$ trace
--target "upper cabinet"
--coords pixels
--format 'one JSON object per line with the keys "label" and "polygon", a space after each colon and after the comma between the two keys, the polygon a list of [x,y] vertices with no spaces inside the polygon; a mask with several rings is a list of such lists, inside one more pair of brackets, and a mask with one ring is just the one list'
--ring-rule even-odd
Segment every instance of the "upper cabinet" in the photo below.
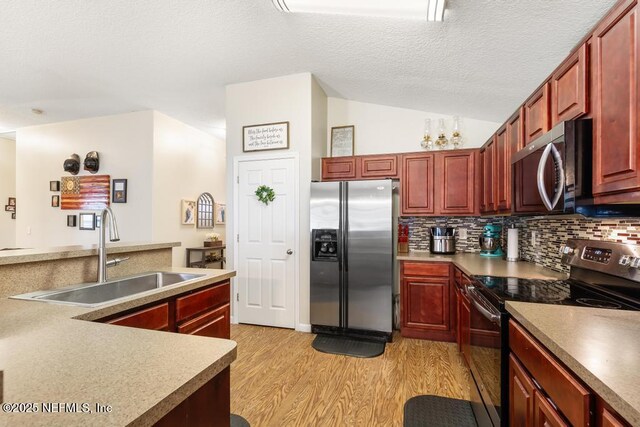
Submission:
{"label": "upper cabinet", "polygon": [[436,167],[436,187],[435,191],[437,200],[436,213],[444,215],[468,215],[477,214],[478,204],[476,200],[481,185],[477,178],[477,150],[454,150],[435,153]]}
{"label": "upper cabinet", "polygon": [[496,160],[495,154],[496,140],[495,134],[483,147],[480,151],[480,157],[482,160],[482,170],[481,174],[482,180],[482,191],[480,207],[480,212],[484,214],[496,212],[496,206],[495,202],[496,198],[496,170],[495,166]]}
{"label": "upper cabinet", "polygon": [[550,128],[550,84],[548,81],[534,93],[525,103],[524,108],[525,118],[524,122],[525,136],[525,146],[537,138],[547,132]]}
{"label": "upper cabinet", "polygon": [[497,211],[502,212],[508,212],[511,208],[511,165],[510,160],[511,150],[509,144],[508,131],[508,127],[505,123],[497,132],[495,137],[496,153],[496,167],[495,178]]}
{"label": "upper cabinet", "polygon": [[379,155],[363,156],[359,157],[359,177],[363,179],[375,179],[394,178],[398,177],[398,156],[394,154],[388,155]]}
{"label": "upper cabinet", "polygon": [[[592,82],[594,131],[593,150],[593,191],[597,202],[637,202],[640,198],[640,150],[638,108],[640,101],[640,80],[638,65],[640,58],[640,49],[638,29],[638,11],[637,0],[629,0],[621,3],[597,26],[592,36],[593,57],[591,62],[592,72]],[[631,192],[635,194],[623,194]]]}
{"label": "upper cabinet", "polygon": [[588,81],[587,74],[589,45],[585,43],[567,58],[553,74],[551,80],[551,110],[552,126],[564,120],[570,120],[582,116],[588,112]]}
{"label": "upper cabinet", "polygon": [[356,157],[335,157],[333,158],[322,158],[322,181],[328,181],[343,180],[356,179]]}
{"label": "upper cabinet", "polygon": [[401,215],[427,215],[435,213],[434,202],[434,154],[429,153],[402,154],[401,203]]}

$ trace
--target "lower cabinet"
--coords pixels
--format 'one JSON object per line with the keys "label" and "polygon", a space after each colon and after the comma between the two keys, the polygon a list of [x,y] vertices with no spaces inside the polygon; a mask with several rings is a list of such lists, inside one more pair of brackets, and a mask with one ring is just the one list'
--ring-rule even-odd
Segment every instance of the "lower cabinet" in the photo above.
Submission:
{"label": "lower cabinet", "polygon": [[166,331],[170,331],[169,310],[169,302],[158,304],[144,309],[135,311],[108,321],[106,323],[123,326],[146,329]]}
{"label": "lower cabinet", "polygon": [[177,325],[178,333],[202,336],[214,337],[230,339],[230,304],[226,304],[216,309],[207,312],[193,319]]}
{"label": "lower cabinet", "polygon": [[452,266],[448,263],[412,262],[404,261],[401,267],[401,297],[402,301],[401,308],[401,334],[407,337],[447,341],[455,341],[456,331],[455,287],[452,283],[450,271]]}

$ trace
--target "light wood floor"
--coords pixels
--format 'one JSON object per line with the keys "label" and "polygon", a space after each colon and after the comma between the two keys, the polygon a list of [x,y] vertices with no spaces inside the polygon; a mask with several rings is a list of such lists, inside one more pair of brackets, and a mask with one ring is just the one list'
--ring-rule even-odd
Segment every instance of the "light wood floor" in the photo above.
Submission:
{"label": "light wood floor", "polygon": [[311,343],[315,335],[296,332],[291,330],[243,325],[232,325],[231,338],[238,342],[238,358],[231,366],[231,411],[246,418],[253,427],[268,426],[401,426],[404,402],[412,396],[430,394],[469,400],[468,380],[470,375],[458,353],[455,343],[443,343],[403,338],[397,335],[381,357],[364,359],[324,354],[313,350]]}

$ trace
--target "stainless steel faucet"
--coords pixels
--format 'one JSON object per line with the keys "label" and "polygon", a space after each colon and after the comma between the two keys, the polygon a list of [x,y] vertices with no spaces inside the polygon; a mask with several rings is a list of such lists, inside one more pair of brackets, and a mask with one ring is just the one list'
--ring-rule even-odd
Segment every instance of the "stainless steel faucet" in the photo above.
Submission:
{"label": "stainless steel faucet", "polygon": [[108,224],[109,230],[109,240],[115,242],[120,240],[116,219],[111,209],[107,207],[100,212],[101,222],[99,236],[99,248],[98,279],[98,283],[103,283],[107,281],[107,264],[106,241],[107,218],[109,220]]}

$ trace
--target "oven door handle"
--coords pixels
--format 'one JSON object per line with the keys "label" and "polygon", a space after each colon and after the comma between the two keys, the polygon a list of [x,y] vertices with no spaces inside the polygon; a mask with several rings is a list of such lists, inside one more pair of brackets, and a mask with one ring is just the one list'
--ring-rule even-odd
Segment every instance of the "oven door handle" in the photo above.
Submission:
{"label": "oven door handle", "polygon": [[493,312],[487,307],[489,304],[488,302],[484,302],[485,298],[478,294],[474,286],[468,286],[467,289],[467,294],[476,309],[486,318],[491,322],[499,325],[501,320],[501,315],[498,311],[497,313]]}
{"label": "oven door handle", "polygon": [[[540,195],[547,210],[552,211],[558,203],[564,192],[565,181],[564,172],[564,165],[560,153],[553,143],[549,143],[544,150],[538,165],[537,178],[537,184]],[[553,155],[554,167],[557,180],[553,202],[551,201],[546,191],[544,180],[545,165],[551,152]]]}

